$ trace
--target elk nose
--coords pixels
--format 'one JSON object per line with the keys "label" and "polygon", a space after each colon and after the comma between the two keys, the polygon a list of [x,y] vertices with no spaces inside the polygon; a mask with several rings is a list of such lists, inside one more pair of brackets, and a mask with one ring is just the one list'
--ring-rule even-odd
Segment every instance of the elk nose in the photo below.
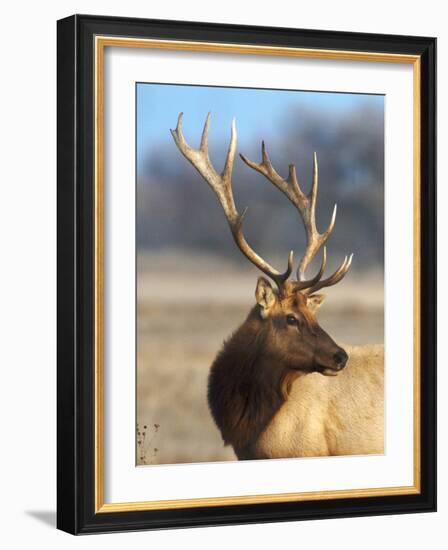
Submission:
{"label": "elk nose", "polygon": [[340,349],[339,351],[335,353],[333,357],[335,362],[337,366],[340,370],[344,368],[346,364],[348,359],[348,355],[347,354],[344,350]]}

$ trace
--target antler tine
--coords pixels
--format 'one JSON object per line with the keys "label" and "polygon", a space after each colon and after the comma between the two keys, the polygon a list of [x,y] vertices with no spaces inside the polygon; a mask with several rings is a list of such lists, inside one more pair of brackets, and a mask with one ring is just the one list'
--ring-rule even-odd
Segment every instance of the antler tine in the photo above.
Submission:
{"label": "antler tine", "polygon": [[325,270],[326,266],[327,258],[326,248],[324,245],[323,251],[323,255],[320,268],[316,275],[312,279],[308,280],[300,281],[295,282],[293,286],[295,290],[304,290],[314,285],[319,282]]}
{"label": "antler tine", "polygon": [[223,171],[221,175],[217,173],[209,158],[208,147],[208,136],[211,117],[211,113],[208,113],[204,126],[199,151],[188,145],[183,135],[183,113],[179,113],[176,130],[170,130],[177,147],[184,156],[207,182],[216,194],[223,209],[234,239],[237,245],[245,256],[257,267],[275,282],[281,293],[284,284],[292,272],[293,252],[290,252],[287,269],[283,274],[279,272],[259,256],[250,246],[245,239],[242,228],[245,214],[247,209],[240,215],[237,210],[235,205],[232,188],[232,174],[237,144],[237,135],[235,118],[232,122],[230,142]]}
{"label": "antler tine", "polygon": [[317,229],[315,217],[316,204],[317,200],[318,182],[318,165],[316,152],[313,153],[313,174],[311,190],[305,200],[303,206],[302,217],[307,236],[307,246],[304,254],[300,261],[297,273],[297,278],[300,282],[305,280],[305,271],[318,251],[326,242],[333,231],[336,219],[337,209],[337,205],[335,204],[329,226],[325,232],[320,234]]}
{"label": "antler tine", "polygon": [[306,290],[307,294],[310,295],[315,292],[322,288],[332,286],[336,284],[344,278],[349,269],[351,265],[354,253],[349,256],[345,256],[344,260],[338,269],[329,277],[323,280],[317,281]]}
{"label": "antler tine", "polygon": [[229,182],[229,186],[231,186],[231,179],[232,175],[235,156],[236,150],[237,142],[236,121],[233,117],[231,127],[231,139],[222,175],[224,181]]}
{"label": "antler tine", "polygon": [[[200,147],[200,151],[204,152],[207,156],[208,158],[208,140],[209,128],[211,119],[211,115],[210,111],[207,115],[204,125],[203,130],[201,137]],[[183,117],[183,113],[182,112],[179,116],[179,117]]]}

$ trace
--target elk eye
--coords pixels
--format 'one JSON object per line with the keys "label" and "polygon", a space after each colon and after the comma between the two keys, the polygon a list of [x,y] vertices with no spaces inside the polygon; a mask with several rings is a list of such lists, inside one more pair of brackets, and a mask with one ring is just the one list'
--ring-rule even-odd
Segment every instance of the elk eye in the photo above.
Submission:
{"label": "elk eye", "polygon": [[294,326],[298,324],[298,320],[292,315],[288,315],[287,314],[286,319],[288,325],[292,325]]}

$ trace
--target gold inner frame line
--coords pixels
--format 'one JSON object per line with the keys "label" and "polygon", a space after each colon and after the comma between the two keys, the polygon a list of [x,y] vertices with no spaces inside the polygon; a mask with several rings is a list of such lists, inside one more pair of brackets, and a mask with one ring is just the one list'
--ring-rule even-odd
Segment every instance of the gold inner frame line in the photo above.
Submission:
{"label": "gold inner frame line", "polygon": [[[268,46],[206,42],[96,36],[94,43],[95,67],[95,120],[95,171],[94,178],[95,212],[94,233],[95,237],[94,316],[95,337],[94,342],[94,375],[95,416],[94,427],[95,469],[95,490],[94,503],[95,513],[172,509],[215,506],[300,501],[307,501],[417,494],[421,491],[421,435],[420,417],[421,399],[420,376],[420,271],[421,267],[420,226],[421,179],[420,172],[421,138],[420,132],[421,110],[420,88],[421,84],[421,56],[384,53]],[[413,64],[413,197],[414,201],[413,222],[414,226],[413,243],[414,256],[413,275],[414,318],[413,389],[414,453],[413,485],[409,486],[271,494],[182,499],[173,500],[109,503],[104,503],[104,52],[106,47],[143,48],[197,52],[294,57],[320,59]]]}

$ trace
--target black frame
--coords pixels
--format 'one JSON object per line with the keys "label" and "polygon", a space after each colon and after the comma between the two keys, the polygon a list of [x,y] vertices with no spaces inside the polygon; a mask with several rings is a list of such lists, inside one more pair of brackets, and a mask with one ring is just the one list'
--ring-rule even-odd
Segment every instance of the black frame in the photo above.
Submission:
{"label": "black frame", "polygon": [[[218,525],[436,511],[436,138],[436,38],[260,27],[78,15],[58,21],[57,33],[58,149],[58,219],[58,291],[57,295],[58,335],[58,399],[57,404],[58,426],[57,489],[58,493],[57,528],[74,534],[147,529]],[[256,504],[132,512],[94,513],[94,283],[94,57],[93,42],[95,35],[220,42],[420,55],[421,59],[421,371],[421,494],[341,499],[333,500]]]}

